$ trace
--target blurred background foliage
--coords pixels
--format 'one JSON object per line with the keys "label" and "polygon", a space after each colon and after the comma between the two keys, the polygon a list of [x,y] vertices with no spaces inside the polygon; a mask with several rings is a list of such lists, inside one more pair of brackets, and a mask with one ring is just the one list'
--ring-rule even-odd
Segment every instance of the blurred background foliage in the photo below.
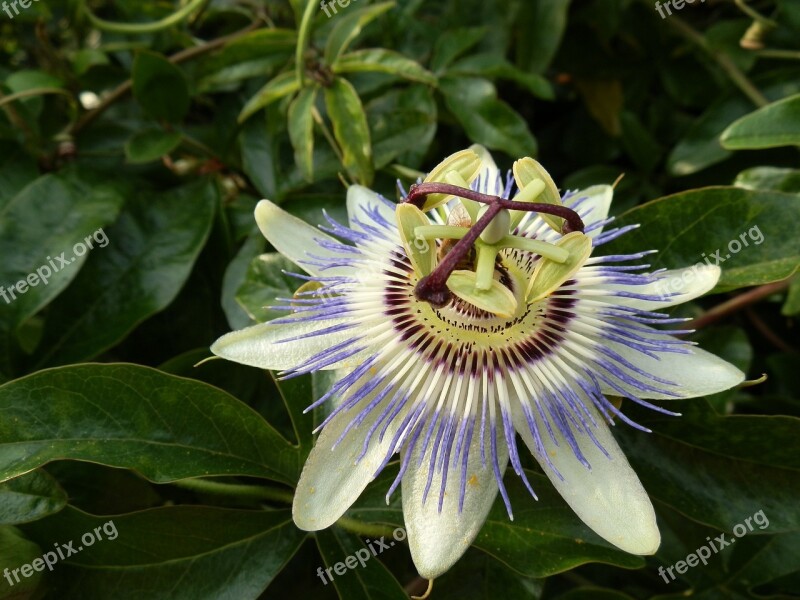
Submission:
{"label": "blurred background foliage", "polygon": [[[0,302],[0,540],[0,568],[15,568],[113,518],[120,534],[12,587],[0,578],[0,598],[288,598],[395,599],[424,590],[403,544],[324,586],[316,574],[402,523],[398,493],[389,507],[382,500],[393,470],[382,475],[336,527],[313,536],[295,529],[287,506],[321,414],[303,416],[300,411],[331,384],[324,375],[277,382],[269,374],[217,360],[194,368],[220,334],[277,316],[268,306],[297,287],[282,271],[293,266],[267,246],[251,219],[256,200],[266,196],[312,224],[322,222],[321,208],[343,220],[345,185],[357,181],[396,199],[396,180],[407,185],[449,153],[476,142],[491,148],[502,168],[521,155],[537,156],[564,190],[615,181],[622,173],[612,210],[625,223],[643,223],[606,252],[659,249],[653,267],[692,265],[722,248],[723,274],[716,294],[678,309],[699,330],[692,338],[766,382],[680,405],[680,420],[625,408],[655,432],[649,436],[619,427],[618,436],[656,506],[664,542],[656,556],[644,559],[619,552],[583,526],[529,460],[527,466],[540,500],[534,503],[512,475],[507,482],[515,509],[514,523],[497,506],[469,553],[435,585],[432,598],[590,598],[796,598],[800,589],[800,420],[796,316],[800,311],[800,283],[792,278],[800,261],[800,3],[796,0],[708,0],[660,11],[650,0],[465,0],[374,2],[359,0],[324,6],[302,0],[196,0],[186,1],[16,0],[0,10],[0,284],[7,289],[102,227],[109,240],[10,302]],[[761,509],[771,523],[667,584],[658,572]],[[756,228],[764,239],[731,254],[729,242]]]}

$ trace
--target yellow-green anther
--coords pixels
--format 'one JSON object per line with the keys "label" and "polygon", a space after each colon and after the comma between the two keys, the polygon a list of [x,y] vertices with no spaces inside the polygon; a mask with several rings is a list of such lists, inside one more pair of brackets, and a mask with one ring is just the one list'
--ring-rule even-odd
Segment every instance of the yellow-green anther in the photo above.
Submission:
{"label": "yellow-green anther", "polygon": [[[460,201],[469,215],[470,219],[473,224],[477,221],[480,204],[472,200],[464,198],[459,198]],[[457,171],[452,170],[445,173],[445,182],[460,187],[469,189],[470,185],[466,182],[461,174]]]}
{"label": "yellow-green anther", "polygon": [[569,257],[569,252],[563,248],[551,243],[518,236],[507,235],[497,245],[504,248],[513,248],[532,252],[556,263],[565,263]]}
{"label": "yellow-green anther", "polygon": [[571,232],[560,239],[556,245],[569,253],[568,259],[562,263],[556,263],[543,257],[534,269],[526,291],[526,299],[528,303],[536,302],[548,296],[576,273],[588,259],[592,251],[592,241],[590,237],[580,232]]}
{"label": "yellow-green anther", "polygon": [[[445,178],[448,172],[452,171],[458,174],[465,183],[469,183],[477,177],[481,166],[481,161],[478,155],[474,151],[466,149],[455,153],[447,157],[432,170],[424,180],[423,183],[435,182],[447,182]],[[425,202],[422,207],[424,213],[446,202],[452,196],[445,194],[431,194],[426,197]]]}
{"label": "yellow-green anther", "polygon": [[498,247],[492,245],[477,243],[476,278],[475,286],[477,290],[485,291],[490,289],[494,280],[495,262],[498,251]]}
{"label": "yellow-green anther", "polygon": [[[487,244],[495,244],[508,234],[511,216],[508,210],[500,210],[497,215],[493,218],[489,224],[480,234],[480,239]],[[480,210],[478,214],[478,220],[489,210],[489,206],[485,205]]]}
{"label": "yellow-green anther", "polygon": [[[545,185],[544,190],[537,197],[538,202],[557,205],[562,205],[560,194],[557,187],[547,171],[543,168],[541,164],[529,157],[525,157],[516,161],[513,165],[512,169],[517,186],[520,190],[524,190],[531,182],[538,179],[543,181]],[[545,222],[558,232],[562,231],[564,221],[561,217],[540,213],[540,215]]]}
{"label": "yellow-green anther", "polygon": [[[518,202],[532,202],[536,201],[539,195],[545,190],[546,186],[545,182],[541,179],[534,179],[527,184],[524,188],[521,188],[519,192],[512,200]],[[511,217],[510,230],[514,230],[526,214],[524,211],[512,211]]]}
{"label": "yellow-green anther", "polygon": [[494,314],[502,318],[511,318],[516,314],[518,306],[517,300],[512,292],[498,281],[493,279],[489,290],[480,290],[476,288],[477,277],[475,272],[467,270],[457,270],[452,273],[447,281],[447,287],[456,296],[478,308]]}
{"label": "yellow-green anther", "polygon": [[465,236],[469,229],[468,227],[462,227],[447,225],[425,225],[414,228],[414,237],[426,239],[460,239]]}
{"label": "yellow-green anther", "polygon": [[429,219],[418,207],[408,203],[397,204],[396,211],[396,217],[399,231],[405,251],[411,262],[414,270],[420,277],[430,274],[435,267],[436,255],[436,243],[416,235],[416,230],[420,227],[431,225]]}

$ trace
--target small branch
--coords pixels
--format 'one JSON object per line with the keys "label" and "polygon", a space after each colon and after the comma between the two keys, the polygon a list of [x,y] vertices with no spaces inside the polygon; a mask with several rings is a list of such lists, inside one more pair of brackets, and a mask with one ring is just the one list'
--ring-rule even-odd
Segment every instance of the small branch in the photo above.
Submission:
{"label": "small branch", "polygon": [[[232,34],[215,39],[201,45],[181,50],[167,59],[173,64],[178,64],[196,57],[213,51],[255,30],[260,26],[261,22],[257,20],[248,26]],[[97,107],[84,114],[66,133],[71,136],[76,135],[93,122],[115,103],[126,95],[132,89],[132,80],[128,79],[117,87],[107,96],[101,102]]]}
{"label": "small branch", "polygon": [[790,285],[790,279],[784,280],[764,285],[751,289],[728,300],[714,307],[699,317],[687,323],[681,325],[681,328],[692,329],[700,329],[727,317],[771,295],[784,290]]}
{"label": "small branch", "polygon": [[702,49],[709,57],[713,59],[729,78],[758,108],[769,104],[769,100],[758,90],[726,53],[717,52],[710,48],[705,38],[698,32],[675,15],[668,19],[669,24],[675,28],[679,33]]}
{"label": "small branch", "polygon": [[757,58],[768,58],[792,60],[800,60],[800,51],[792,50],[770,49],[765,49],[756,51]]}
{"label": "small branch", "polygon": [[773,20],[763,16],[757,11],[745,3],[745,0],[734,0],[734,2],[739,9],[745,14],[754,20],[771,28],[777,27],[777,23]]}

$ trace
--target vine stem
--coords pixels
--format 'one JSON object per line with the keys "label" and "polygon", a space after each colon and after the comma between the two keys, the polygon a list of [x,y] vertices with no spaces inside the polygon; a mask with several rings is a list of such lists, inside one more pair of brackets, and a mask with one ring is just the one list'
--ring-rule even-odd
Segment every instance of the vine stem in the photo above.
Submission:
{"label": "vine stem", "polygon": [[96,16],[88,6],[87,0],[83,0],[82,5],[84,12],[92,24],[99,29],[115,33],[130,34],[143,34],[156,32],[170,27],[180,22],[186,18],[201,7],[206,0],[192,0],[182,8],[170,15],[158,21],[147,23],[120,23],[107,21]]}
{"label": "vine stem", "polygon": [[293,495],[290,491],[262,486],[243,484],[234,484],[198,478],[196,479],[185,479],[171,482],[177,487],[200,493],[246,499],[275,501],[287,504],[291,504],[293,500]]}
{"label": "vine stem", "polygon": [[731,81],[758,107],[766,106],[770,102],[754,85],[732,60],[728,54],[715,51],[709,46],[705,38],[697,31],[676,16],[672,16],[668,20],[669,24],[676,29],[679,33],[702,49],[728,76]]}
{"label": "vine stem", "polygon": [[[173,64],[178,64],[218,49],[257,29],[261,24],[260,18],[246,27],[229,35],[220,37],[200,45],[182,50],[169,57],[168,60]],[[93,122],[117,101],[126,96],[132,88],[132,79],[128,79],[116,88],[102,100],[98,106],[86,113],[67,129],[66,134],[73,137]]]}
{"label": "vine stem", "polygon": [[792,60],[800,60],[800,51],[776,49],[764,49],[756,51],[756,56],[760,58],[768,58]]}
{"label": "vine stem", "polygon": [[74,103],[74,96],[65,90],[60,88],[50,87],[45,87],[43,88],[34,88],[14,93],[6,96],[0,97],[0,106],[28,97],[43,95],[54,94],[64,95],[70,98]]}
{"label": "vine stem", "polygon": [[697,330],[716,322],[737,312],[773,294],[785,290],[790,284],[790,279],[780,281],[763,285],[749,290],[715,306],[699,317],[682,325],[681,328],[692,329]]}

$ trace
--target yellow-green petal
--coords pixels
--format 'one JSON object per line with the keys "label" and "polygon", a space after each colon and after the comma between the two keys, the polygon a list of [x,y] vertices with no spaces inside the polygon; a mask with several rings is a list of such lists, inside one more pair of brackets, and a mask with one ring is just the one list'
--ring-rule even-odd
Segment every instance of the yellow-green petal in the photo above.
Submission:
{"label": "yellow-green petal", "polygon": [[435,266],[435,243],[415,234],[416,228],[431,225],[430,221],[421,210],[412,204],[406,203],[396,205],[396,217],[402,242],[407,255],[411,262],[415,272],[420,276],[430,275]]}
{"label": "yellow-green petal", "polygon": [[517,312],[518,304],[512,292],[498,281],[494,279],[489,290],[480,290],[476,289],[477,277],[475,272],[466,270],[457,270],[452,273],[448,279],[447,284],[448,289],[458,297],[480,309],[485,310],[503,318],[510,318]]}
{"label": "yellow-green petal", "polygon": [[546,297],[570,278],[579,270],[590,256],[592,249],[592,241],[590,237],[580,232],[571,232],[560,239],[555,245],[569,251],[569,257],[564,263],[557,263],[542,257],[534,270],[528,285],[526,293],[526,298],[529,303],[538,301]]}
{"label": "yellow-green petal", "polygon": [[[545,183],[544,190],[537,194],[536,202],[557,205],[562,205],[560,193],[555,183],[549,174],[539,162],[529,157],[516,160],[512,168],[517,187],[521,190],[525,190],[534,180],[539,179]],[[542,213],[541,218],[557,231],[561,233],[564,220],[560,217]],[[522,217],[522,213],[517,213],[516,219],[512,221],[512,227],[517,225]]]}
{"label": "yellow-green petal", "polygon": [[[477,177],[481,166],[481,162],[480,158],[474,151],[467,149],[455,153],[447,157],[434,168],[423,181],[423,183],[438,182],[447,183],[447,174],[452,171],[456,173],[464,182],[469,183]],[[424,204],[422,210],[426,212],[447,202],[451,196],[446,194],[432,194],[427,196]]]}

